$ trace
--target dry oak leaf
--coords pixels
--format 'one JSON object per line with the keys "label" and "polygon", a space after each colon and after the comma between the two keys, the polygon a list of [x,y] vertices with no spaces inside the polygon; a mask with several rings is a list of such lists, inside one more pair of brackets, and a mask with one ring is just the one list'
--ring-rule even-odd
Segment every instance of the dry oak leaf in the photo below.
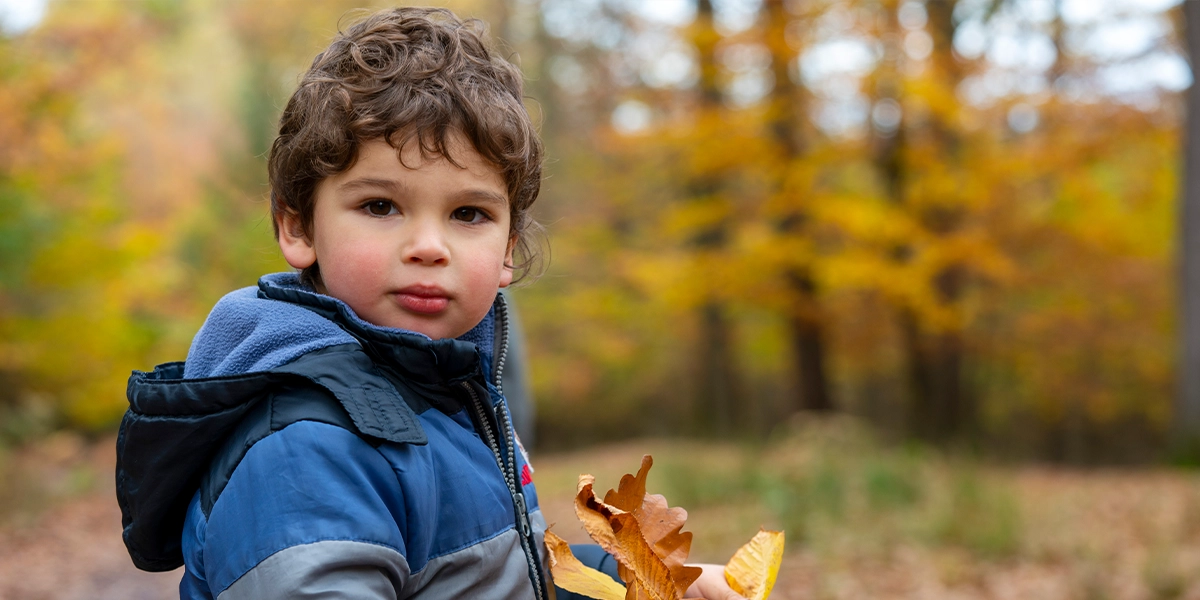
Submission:
{"label": "dry oak leaf", "polygon": [[[691,534],[679,532],[686,520],[686,511],[680,508],[669,508],[663,496],[645,494],[645,480],[653,459],[648,455],[643,458],[641,469],[636,476],[626,474],[616,491],[610,490],[602,502],[594,493],[594,477],[581,474],[576,499],[576,513],[589,535],[618,562],[618,575],[628,584],[624,598],[628,600],[680,600],[688,588],[701,574],[701,568],[684,566],[691,543]],[[577,573],[568,573],[569,569],[551,566],[556,586],[589,596],[587,591],[567,586],[576,584]],[[560,581],[560,572],[566,574]]]}
{"label": "dry oak leaf", "polygon": [[[644,537],[671,572],[672,579],[678,582],[687,581],[681,593],[699,576],[697,568],[684,566],[692,544],[692,532],[680,532],[686,522],[687,512],[682,508],[669,508],[665,496],[646,493],[646,478],[653,463],[651,455],[645,455],[636,476],[627,474],[622,477],[617,490],[610,490],[605,494],[604,503],[632,514],[637,522]],[[695,576],[688,579],[687,575],[694,572]]]}
{"label": "dry oak leaf", "polygon": [[769,595],[774,585],[782,560],[784,545],[784,532],[761,530],[750,541],[739,549],[725,566],[725,577],[731,588],[749,600],[765,600]]}

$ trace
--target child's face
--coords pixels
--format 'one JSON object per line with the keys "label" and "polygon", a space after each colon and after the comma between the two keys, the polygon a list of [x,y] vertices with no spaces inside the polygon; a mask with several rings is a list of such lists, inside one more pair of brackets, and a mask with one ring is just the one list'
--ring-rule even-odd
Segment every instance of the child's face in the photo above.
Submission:
{"label": "child's face", "polygon": [[351,169],[323,180],[316,189],[311,240],[302,235],[298,220],[293,215],[281,218],[279,244],[288,263],[299,270],[318,263],[325,293],[346,302],[360,317],[376,325],[417,331],[435,339],[456,337],[472,329],[487,313],[498,289],[512,283],[510,226],[506,186],[499,170],[484,160],[460,134],[452,134],[448,140],[449,153],[463,169],[440,157],[425,159],[414,141],[402,149],[403,165],[395,149],[380,139],[361,145],[357,161]]}

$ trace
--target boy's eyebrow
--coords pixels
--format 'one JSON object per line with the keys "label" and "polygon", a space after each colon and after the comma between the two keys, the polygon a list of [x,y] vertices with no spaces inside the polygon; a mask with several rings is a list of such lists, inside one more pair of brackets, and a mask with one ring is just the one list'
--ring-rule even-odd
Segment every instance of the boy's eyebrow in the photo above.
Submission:
{"label": "boy's eyebrow", "polygon": [[[380,188],[402,192],[408,188],[403,181],[383,178],[361,177],[338,185],[339,191],[351,191],[363,188]],[[460,201],[487,202],[507,206],[508,202],[507,196],[483,188],[472,188],[456,193],[455,198]]]}
{"label": "boy's eyebrow", "polygon": [[338,189],[343,191],[364,188],[383,188],[395,190],[402,190],[406,187],[403,182],[398,180],[364,177],[360,177],[338,185]]}
{"label": "boy's eyebrow", "polygon": [[473,188],[458,193],[454,197],[461,201],[468,201],[485,202],[498,204],[503,206],[507,206],[508,200],[506,196],[486,189]]}

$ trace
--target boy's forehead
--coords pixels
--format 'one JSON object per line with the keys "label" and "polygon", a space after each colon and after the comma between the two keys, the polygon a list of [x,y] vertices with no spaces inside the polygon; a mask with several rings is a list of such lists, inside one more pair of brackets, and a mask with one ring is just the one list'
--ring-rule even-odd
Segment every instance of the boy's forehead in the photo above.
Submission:
{"label": "boy's forehead", "polygon": [[495,201],[507,204],[508,196],[504,178],[500,169],[477,152],[464,137],[447,135],[444,154],[423,146],[413,137],[399,147],[381,138],[373,139],[361,144],[355,161],[350,168],[327,178],[323,183],[342,191],[350,191],[363,188],[393,188],[400,192],[408,186],[413,175],[432,170],[443,176],[439,181],[442,187],[453,188],[463,187],[462,195],[480,201]]}
{"label": "boy's forehead", "polygon": [[478,167],[482,170],[492,171],[502,176],[504,171],[497,165],[483,156],[464,134],[452,128],[447,131],[440,145],[427,136],[423,137],[416,134],[393,135],[389,138],[376,138],[367,140],[359,145],[359,158],[368,146],[377,148],[378,158],[382,159],[385,153],[382,146],[387,146],[402,165],[408,168],[419,168],[422,164],[440,161],[447,161],[453,166],[467,168]]}
{"label": "boy's forehead", "polygon": [[373,138],[360,142],[360,146],[379,143],[388,145],[395,151],[406,158],[410,155],[425,155],[432,158],[442,158],[448,155],[454,160],[461,154],[473,155],[483,162],[490,162],[479,150],[467,135],[457,127],[448,127],[442,132],[406,129],[395,133],[385,138]]}

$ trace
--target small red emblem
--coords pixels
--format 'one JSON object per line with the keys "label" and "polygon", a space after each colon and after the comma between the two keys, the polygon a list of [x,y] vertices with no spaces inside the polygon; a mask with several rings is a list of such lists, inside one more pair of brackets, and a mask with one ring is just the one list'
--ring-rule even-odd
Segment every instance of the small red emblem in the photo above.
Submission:
{"label": "small red emblem", "polygon": [[521,486],[527,485],[532,482],[532,473],[530,468],[527,463],[523,465],[521,473]]}

